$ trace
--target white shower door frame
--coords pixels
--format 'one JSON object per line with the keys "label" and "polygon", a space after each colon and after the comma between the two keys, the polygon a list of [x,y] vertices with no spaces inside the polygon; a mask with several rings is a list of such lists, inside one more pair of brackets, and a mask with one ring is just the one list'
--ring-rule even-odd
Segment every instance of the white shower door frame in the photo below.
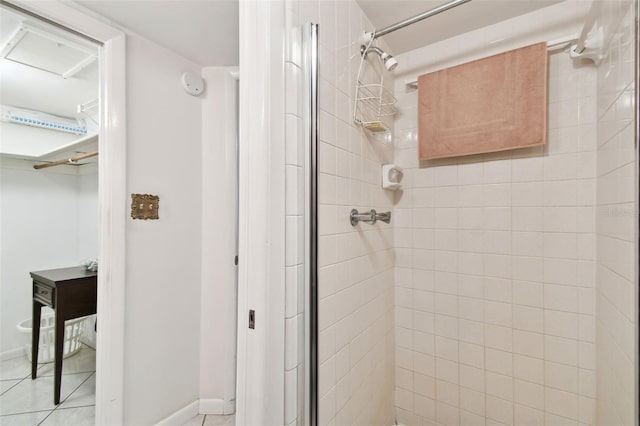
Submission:
{"label": "white shower door frame", "polygon": [[[241,1],[239,6],[240,36],[239,68],[240,72],[239,111],[240,133],[239,160],[239,231],[237,369],[236,425],[284,425],[285,375],[285,191],[285,131],[284,127],[285,105],[284,53],[285,3],[281,1]],[[255,312],[255,328],[249,328],[250,310]]]}
{"label": "white shower door frame", "polygon": [[60,25],[81,33],[102,43],[99,54],[100,80],[99,84],[101,124],[99,135],[99,246],[100,268],[98,272],[98,296],[97,313],[100,320],[100,329],[97,335],[96,368],[96,425],[123,425],[123,387],[125,263],[126,187],[126,100],[125,37],[124,33],[70,5],[57,0],[38,2],[23,0],[8,0],[8,2]]}

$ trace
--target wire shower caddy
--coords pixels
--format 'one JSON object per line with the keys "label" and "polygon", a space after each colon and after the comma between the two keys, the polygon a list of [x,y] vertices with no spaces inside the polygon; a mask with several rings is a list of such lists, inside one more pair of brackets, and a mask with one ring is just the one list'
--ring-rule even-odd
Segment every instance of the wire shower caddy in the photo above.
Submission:
{"label": "wire shower caddy", "polygon": [[363,83],[363,65],[365,61],[366,48],[362,56],[356,82],[355,95],[354,118],[355,123],[361,126],[374,135],[378,135],[390,133],[393,117],[396,113],[396,99],[390,91],[384,87],[384,71],[380,69],[380,76],[379,83]]}

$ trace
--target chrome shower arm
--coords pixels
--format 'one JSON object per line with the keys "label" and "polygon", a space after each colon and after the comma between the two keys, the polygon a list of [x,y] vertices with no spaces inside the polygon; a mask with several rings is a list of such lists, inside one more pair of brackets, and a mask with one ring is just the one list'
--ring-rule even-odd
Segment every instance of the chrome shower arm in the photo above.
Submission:
{"label": "chrome shower arm", "polygon": [[360,49],[360,53],[366,58],[369,53],[372,52],[377,54],[381,57],[385,52],[381,49],[378,47],[374,46],[370,46],[368,47],[364,45],[362,45]]}

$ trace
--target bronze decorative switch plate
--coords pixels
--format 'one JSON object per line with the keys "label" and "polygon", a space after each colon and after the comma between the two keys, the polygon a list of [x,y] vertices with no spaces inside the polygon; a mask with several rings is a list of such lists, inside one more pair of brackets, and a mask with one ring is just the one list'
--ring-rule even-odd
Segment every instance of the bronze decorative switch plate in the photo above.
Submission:
{"label": "bronze decorative switch plate", "polygon": [[159,196],[147,194],[131,194],[132,201],[131,210],[131,217],[134,219],[141,219],[145,220],[150,219],[156,220],[159,219],[158,211],[159,207]]}

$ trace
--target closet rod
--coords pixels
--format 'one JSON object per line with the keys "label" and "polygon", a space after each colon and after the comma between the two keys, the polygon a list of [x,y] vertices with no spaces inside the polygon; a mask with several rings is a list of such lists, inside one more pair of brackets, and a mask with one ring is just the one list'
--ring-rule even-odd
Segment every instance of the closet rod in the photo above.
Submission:
{"label": "closet rod", "polygon": [[52,167],[60,165],[73,165],[77,164],[77,161],[99,155],[99,151],[94,151],[88,153],[82,154],[66,159],[56,161],[44,164],[34,165],[33,167],[37,170],[45,168]]}

